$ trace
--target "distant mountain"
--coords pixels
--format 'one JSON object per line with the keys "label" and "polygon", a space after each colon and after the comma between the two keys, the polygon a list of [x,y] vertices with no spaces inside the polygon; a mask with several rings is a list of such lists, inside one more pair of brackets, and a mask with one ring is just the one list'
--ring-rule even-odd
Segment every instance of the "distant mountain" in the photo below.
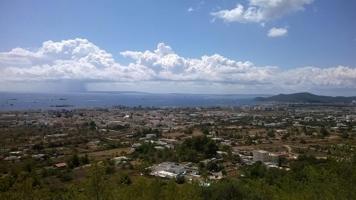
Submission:
{"label": "distant mountain", "polygon": [[322,96],[309,93],[303,93],[285,94],[281,94],[269,97],[259,97],[255,98],[256,101],[275,102],[283,102],[288,103],[286,102],[293,103],[350,103],[354,101],[356,101],[356,97],[352,97],[336,96],[337,97],[329,96]]}

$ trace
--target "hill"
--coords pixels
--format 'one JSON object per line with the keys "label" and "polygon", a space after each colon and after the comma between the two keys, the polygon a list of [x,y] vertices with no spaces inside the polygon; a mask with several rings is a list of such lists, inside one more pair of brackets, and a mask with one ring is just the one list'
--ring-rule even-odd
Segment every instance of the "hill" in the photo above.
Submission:
{"label": "hill", "polygon": [[256,101],[277,102],[281,102],[300,103],[350,103],[354,101],[356,101],[356,97],[352,97],[336,96],[337,97],[329,96],[322,96],[304,92],[304,93],[283,94],[279,94],[274,96],[268,97],[259,97],[255,98]]}

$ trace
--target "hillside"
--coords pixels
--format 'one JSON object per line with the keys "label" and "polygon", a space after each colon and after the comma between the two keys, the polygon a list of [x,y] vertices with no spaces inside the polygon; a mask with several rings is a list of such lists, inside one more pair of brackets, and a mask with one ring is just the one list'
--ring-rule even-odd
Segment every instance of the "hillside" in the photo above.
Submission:
{"label": "hillside", "polygon": [[337,97],[329,96],[322,96],[309,93],[294,93],[292,94],[279,94],[274,96],[268,97],[259,97],[255,98],[256,101],[281,102],[302,103],[351,103],[352,101],[356,101],[356,97],[352,97],[336,96]]}

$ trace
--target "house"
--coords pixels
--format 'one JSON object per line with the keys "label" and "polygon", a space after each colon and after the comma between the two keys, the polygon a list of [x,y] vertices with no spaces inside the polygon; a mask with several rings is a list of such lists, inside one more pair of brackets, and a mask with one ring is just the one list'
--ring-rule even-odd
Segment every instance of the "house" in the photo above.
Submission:
{"label": "house", "polygon": [[211,175],[209,177],[210,180],[219,180],[223,178],[223,175],[221,171],[213,173],[211,173]]}
{"label": "house", "polygon": [[150,175],[165,178],[175,178],[179,176],[181,176],[185,174],[187,170],[184,165],[172,162],[164,162],[157,165],[152,166]]}
{"label": "house", "polygon": [[5,157],[4,160],[7,161],[16,161],[21,159],[21,156],[16,156],[10,155],[12,156]]}
{"label": "house", "polygon": [[135,149],[143,145],[140,143],[134,143],[131,147]]}
{"label": "house", "polygon": [[216,153],[221,157],[226,156],[229,154],[227,152],[223,151],[216,151]]}
{"label": "house", "polygon": [[44,154],[34,154],[36,155],[32,155],[32,158],[36,159],[41,160],[45,159],[46,155]]}
{"label": "house", "polygon": [[116,157],[111,160],[115,163],[115,165],[123,164],[127,163],[130,159],[125,156],[118,156],[120,157]]}
{"label": "house", "polygon": [[254,150],[253,153],[253,160],[254,162],[258,162],[258,161],[262,162],[266,164],[278,165],[279,161],[279,159],[280,155],[278,154],[271,153],[267,151],[261,150]]}
{"label": "house", "polygon": [[23,153],[20,151],[13,151],[9,153],[11,157],[12,156],[19,156]]}
{"label": "house", "polygon": [[54,167],[59,169],[64,168],[68,167],[67,166],[67,164],[63,162],[62,163],[58,163],[54,164]]}
{"label": "house", "polygon": [[145,139],[152,139],[157,137],[157,135],[155,134],[146,134]]}
{"label": "house", "polygon": [[268,161],[269,157],[269,152],[262,150],[254,150],[253,153],[253,161],[255,162],[259,161],[264,162]]}
{"label": "house", "polygon": [[157,150],[164,150],[166,148],[162,146],[155,146],[154,148]]}

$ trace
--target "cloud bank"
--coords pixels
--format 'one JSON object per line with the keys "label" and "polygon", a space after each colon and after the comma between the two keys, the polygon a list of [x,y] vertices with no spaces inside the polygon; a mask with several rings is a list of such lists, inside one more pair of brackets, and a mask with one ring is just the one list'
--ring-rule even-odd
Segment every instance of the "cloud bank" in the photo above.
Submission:
{"label": "cloud bank", "polygon": [[[168,86],[166,89],[152,87],[150,92],[160,91],[173,92],[182,92],[190,88],[205,88],[204,92],[218,93],[226,88],[228,93],[254,93],[261,92],[266,93],[296,91],[308,91],[338,88],[352,90],[356,89],[356,68],[347,66],[339,66],[324,68],[309,66],[290,69],[286,69],[276,66],[256,66],[252,61],[239,61],[227,58],[219,54],[205,55],[198,58],[187,58],[179,55],[169,46],[160,42],[155,50],[139,51],[122,51],[121,55],[132,60],[129,64],[123,65],[117,62],[111,54],[85,39],[78,38],[69,40],[44,42],[40,48],[33,50],[21,48],[15,48],[7,52],[0,52],[0,84],[5,85],[15,85],[20,83],[33,84],[52,82],[58,82],[106,85],[106,90],[115,90],[115,85],[131,85],[130,90],[138,90],[147,83],[160,87]],[[119,87],[121,91],[124,87]]]}
{"label": "cloud bank", "polygon": [[289,14],[298,11],[303,10],[306,5],[311,4],[314,0],[248,0],[248,5],[245,6],[241,4],[237,4],[235,8],[216,11],[211,13],[212,16],[218,19],[221,19],[226,22],[252,23],[261,23],[269,21]]}

